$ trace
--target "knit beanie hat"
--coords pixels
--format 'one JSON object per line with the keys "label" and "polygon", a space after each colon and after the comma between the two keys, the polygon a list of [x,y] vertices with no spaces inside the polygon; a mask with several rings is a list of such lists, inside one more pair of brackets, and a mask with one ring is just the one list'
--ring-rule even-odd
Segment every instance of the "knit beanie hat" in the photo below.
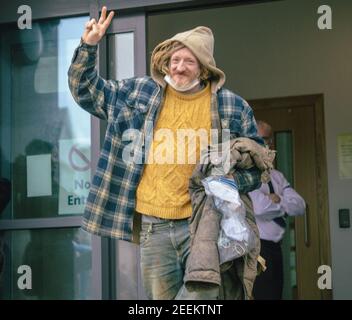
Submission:
{"label": "knit beanie hat", "polygon": [[[216,63],[213,56],[214,50],[214,39],[212,31],[208,27],[200,26],[193,29],[177,34],[171,38],[157,45],[153,51],[151,58],[151,62],[154,56],[160,49],[166,45],[176,41],[180,42],[193,52],[201,64],[209,70],[212,76],[212,87],[215,91],[221,88],[225,81],[225,75],[223,71],[216,67]],[[151,75],[154,80],[163,86],[165,85],[165,81],[163,79],[165,75],[160,72],[152,62],[151,66]]]}

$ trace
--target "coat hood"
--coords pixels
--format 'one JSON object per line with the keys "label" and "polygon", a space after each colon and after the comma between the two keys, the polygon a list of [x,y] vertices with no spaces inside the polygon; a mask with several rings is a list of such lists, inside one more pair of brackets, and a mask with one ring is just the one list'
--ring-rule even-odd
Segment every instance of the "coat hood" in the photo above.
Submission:
{"label": "coat hood", "polygon": [[171,38],[157,45],[153,51],[151,58],[151,75],[153,79],[163,87],[167,84],[164,79],[165,75],[159,71],[153,63],[153,57],[159,50],[167,45],[177,41],[181,43],[193,52],[201,64],[209,70],[211,74],[211,80],[212,92],[215,92],[222,87],[225,81],[225,75],[223,71],[216,67],[216,63],[213,56],[214,50],[214,39],[212,31],[208,27],[200,26],[193,29],[177,34]]}

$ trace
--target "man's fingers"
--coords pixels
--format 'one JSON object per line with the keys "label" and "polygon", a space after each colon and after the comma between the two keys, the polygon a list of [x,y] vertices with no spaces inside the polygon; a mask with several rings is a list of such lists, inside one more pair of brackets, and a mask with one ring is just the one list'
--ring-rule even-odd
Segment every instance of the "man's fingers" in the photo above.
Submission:
{"label": "man's fingers", "polygon": [[105,21],[106,18],[107,8],[104,6],[102,9],[101,15],[99,20],[98,23],[101,24]]}
{"label": "man's fingers", "polygon": [[92,26],[93,32],[98,33],[99,33],[97,26],[97,24],[93,24]]}
{"label": "man's fingers", "polygon": [[86,29],[91,29],[93,24],[96,24],[96,20],[94,18],[92,19],[86,23]]}
{"label": "man's fingers", "polygon": [[111,11],[108,16],[106,20],[104,21],[103,26],[104,30],[106,30],[109,26],[111,22],[114,15],[114,11]]}
{"label": "man's fingers", "polygon": [[94,18],[85,24],[85,30],[83,35],[83,39],[88,43],[90,43],[94,44],[100,40],[100,39],[104,34],[106,30],[110,24],[114,14],[113,10],[106,19],[107,10],[105,6],[102,8],[102,12],[100,17],[98,21],[98,24],[97,22]]}
{"label": "man's fingers", "polygon": [[89,30],[90,28],[91,30],[91,21],[87,21],[85,25],[85,29]]}

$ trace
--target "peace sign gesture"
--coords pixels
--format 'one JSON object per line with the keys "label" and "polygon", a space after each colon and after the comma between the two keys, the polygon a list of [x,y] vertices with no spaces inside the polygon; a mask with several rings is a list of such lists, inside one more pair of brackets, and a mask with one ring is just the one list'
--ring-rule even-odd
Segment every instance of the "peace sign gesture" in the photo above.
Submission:
{"label": "peace sign gesture", "polygon": [[85,30],[82,36],[83,41],[89,45],[96,45],[101,39],[104,35],[111,22],[114,15],[114,13],[112,10],[109,14],[107,18],[106,16],[107,12],[107,8],[105,6],[102,8],[102,12],[98,22],[97,23],[95,19],[94,18],[87,22],[85,26]]}

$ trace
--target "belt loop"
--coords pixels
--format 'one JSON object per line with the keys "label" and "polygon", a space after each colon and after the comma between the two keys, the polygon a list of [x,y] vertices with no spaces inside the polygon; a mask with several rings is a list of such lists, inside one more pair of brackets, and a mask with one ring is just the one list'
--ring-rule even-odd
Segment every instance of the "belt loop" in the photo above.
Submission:
{"label": "belt loop", "polygon": [[153,224],[151,221],[147,230],[147,233],[150,234],[153,232]]}

